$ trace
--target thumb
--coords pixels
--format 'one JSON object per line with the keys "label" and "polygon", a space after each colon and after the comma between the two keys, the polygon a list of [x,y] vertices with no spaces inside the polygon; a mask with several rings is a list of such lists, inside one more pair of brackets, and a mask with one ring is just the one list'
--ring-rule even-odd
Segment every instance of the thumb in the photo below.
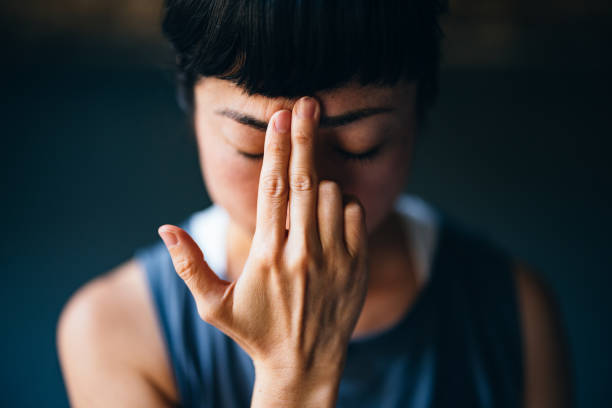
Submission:
{"label": "thumb", "polygon": [[223,304],[224,295],[230,283],[219,278],[212,270],[204,259],[202,252],[199,247],[189,234],[179,227],[171,225],[164,225],[159,228],[158,232],[165,244],[170,254],[176,272],[183,280],[194,297],[200,316],[207,321],[218,315]]}

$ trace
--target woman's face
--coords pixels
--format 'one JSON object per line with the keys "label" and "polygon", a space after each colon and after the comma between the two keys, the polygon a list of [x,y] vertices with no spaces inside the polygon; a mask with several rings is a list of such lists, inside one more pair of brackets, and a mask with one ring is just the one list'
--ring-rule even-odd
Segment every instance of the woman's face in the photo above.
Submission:
{"label": "woman's face", "polygon": [[[417,126],[415,116],[416,82],[402,82],[394,87],[362,86],[352,84],[334,90],[311,95],[319,101],[321,108],[321,120],[316,138],[315,161],[318,178],[336,181],[344,192],[356,196],[365,208],[368,233],[374,231],[391,211],[395,200],[404,187],[409,172],[413,142]],[[281,109],[291,109],[297,99],[271,98],[256,95],[251,97],[229,81],[209,77],[200,80],[195,87],[195,127],[203,176],[211,199],[226,210],[233,221],[247,233],[253,235],[255,227],[258,184],[262,161],[266,125],[273,113]]]}

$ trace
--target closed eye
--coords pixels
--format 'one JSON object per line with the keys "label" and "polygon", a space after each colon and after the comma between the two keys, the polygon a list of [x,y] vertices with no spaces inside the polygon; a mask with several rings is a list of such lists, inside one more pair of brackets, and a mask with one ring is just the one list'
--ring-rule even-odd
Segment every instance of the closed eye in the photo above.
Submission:
{"label": "closed eye", "polygon": [[[350,152],[342,149],[336,145],[333,150],[345,159],[366,162],[372,160],[379,154],[381,149],[385,144],[384,142],[364,152],[356,153]],[[259,154],[249,153],[242,151],[238,150],[237,152],[241,155],[249,159],[254,160],[259,160],[263,159],[264,153]]]}
{"label": "closed eye", "polygon": [[259,160],[263,159],[264,154],[263,153],[259,154],[255,154],[249,153],[243,151],[237,150],[238,153],[243,156],[249,159],[254,160]]}
{"label": "closed eye", "polygon": [[334,149],[339,155],[348,160],[352,160],[366,162],[372,160],[379,154],[382,147],[383,147],[384,143],[381,143],[373,148],[364,152],[356,153],[350,152],[337,147]]}

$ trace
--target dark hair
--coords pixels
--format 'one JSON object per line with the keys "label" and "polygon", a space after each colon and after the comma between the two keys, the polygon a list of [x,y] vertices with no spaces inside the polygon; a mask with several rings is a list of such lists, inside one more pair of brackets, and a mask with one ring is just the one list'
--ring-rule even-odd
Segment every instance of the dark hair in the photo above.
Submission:
{"label": "dark hair", "polygon": [[363,84],[393,85],[402,79],[418,80],[417,113],[421,120],[437,96],[441,32],[437,18],[445,9],[437,0],[166,0],[162,31],[175,50],[178,73],[178,96],[181,107],[191,115],[193,111],[194,85],[200,75],[229,80],[240,86],[249,94],[291,98],[337,88],[354,79]]}

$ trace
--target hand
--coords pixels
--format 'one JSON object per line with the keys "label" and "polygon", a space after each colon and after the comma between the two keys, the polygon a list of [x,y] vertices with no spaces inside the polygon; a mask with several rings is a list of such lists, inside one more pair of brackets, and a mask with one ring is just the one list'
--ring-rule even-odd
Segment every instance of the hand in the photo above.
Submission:
{"label": "hand", "polygon": [[[306,97],[299,100],[293,108],[293,115],[287,110],[278,111],[272,116],[266,132],[263,163],[259,181],[256,227],[248,257],[241,275],[234,283],[221,280],[208,266],[199,248],[186,232],[175,226],[163,225],[159,231],[167,245],[177,272],[187,285],[194,298],[201,318],[233,338],[253,359],[258,379],[262,372],[268,378],[308,379],[308,384],[338,382],[342,371],[348,342],[362,308],[367,288],[367,258],[365,216],[362,205],[355,199],[347,199],[345,204],[339,186],[330,180],[318,182],[314,164],[314,144],[320,109],[315,99]],[[285,220],[289,207],[289,221]]]}

